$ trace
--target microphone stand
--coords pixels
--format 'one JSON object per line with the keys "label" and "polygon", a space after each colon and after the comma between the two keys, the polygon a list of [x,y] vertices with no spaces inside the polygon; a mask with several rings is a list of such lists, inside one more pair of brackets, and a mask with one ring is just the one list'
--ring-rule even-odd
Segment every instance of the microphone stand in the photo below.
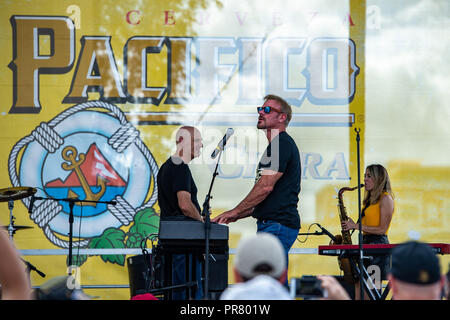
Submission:
{"label": "microphone stand", "polygon": [[359,249],[359,262],[360,266],[359,270],[360,288],[360,300],[364,300],[363,275],[361,271],[363,267],[363,260],[362,237],[362,222],[361,199],[361,186],[360,179],[361,181],[360,172],[361,174],[360,165],[360,129],[355,128],[357,145],[357,156],[358,190],[358,202],[359,224],[359,235],[358,239]]}
{"label": "microphone stand", "polygon": [[210,199],[212,198],[211,193],[212,189],[215,179],[218,174],[218,167],[220,160],[221,155],[223,150],[221,149],[218,154],[218,158],[212,178],[208,193],[207,194],[203,206],[202,214],[205,218],[204,225],[205,223],[205,285],[204,289],[205,299],[209,299],[209,272],[210,238],[210,230],[211,226],[210,215]]}
{"label": "microphone stand", "polygon": [[[73,222],[74,224],[73,208],[76,202],[83,203],[100,203],[116,205],[117,201],[97,201],[85,200],[81,200],[77,198],[47,198],[34,196],[35,200],[47,200],[64,201],[69,203],[70,212],[69,213],[69,267],[72,266],[72,254],[73,232]],[[69,270],[69,276],[72,275],[71,270]]]}
{"label": "microphone stand", "polygon": [[317,224],[320,229],[322,230],[321,234],[324,234],[328,236],[332,239],[335,244],[337,241],[336,237],[334,236],[327,230],[319,224]]}
{"label": "microphone stand", "polygon": [[46,274],[36,268],[34,265],[27,261],[21,258],[20,259],[26,264],[28,271],[34,271],[39,274],[42,278],[45,278],[46,276]]}

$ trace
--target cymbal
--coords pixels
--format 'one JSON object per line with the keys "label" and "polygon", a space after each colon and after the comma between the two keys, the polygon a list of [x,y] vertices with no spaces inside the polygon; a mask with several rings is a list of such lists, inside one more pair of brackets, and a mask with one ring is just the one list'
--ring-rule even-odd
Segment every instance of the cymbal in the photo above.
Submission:
{"label": "cymbal", "polygon": [[12,200],[17,200],[28,197],[35,194],[37,190],[36,188],[28,187],[10,187],[12,188],[8,188],[0,189],[0,202],[4,202]]}

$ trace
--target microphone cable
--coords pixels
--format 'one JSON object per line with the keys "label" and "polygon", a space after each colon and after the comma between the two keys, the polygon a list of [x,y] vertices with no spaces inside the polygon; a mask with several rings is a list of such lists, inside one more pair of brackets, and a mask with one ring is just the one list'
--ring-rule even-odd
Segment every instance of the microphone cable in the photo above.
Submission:
{"label": "microphone cable", "polygon": [[301,243],[306,243],[307,240],[310,234],[310,231],[311,227],[315,225],[319,227],[319,224],[318,223],[314,223],[310,225],[308,229],[306,237],[303,241],[299,239],[299,236],[297,236],[297,241],[299,241]]}
{"label": "microphone cable", "polygon": [[[158,234],[149,234],[141,240],[140,247],[142,251],[144,262],[145,271],[144,275],[145,287],[145,292],[147,293],[150,289],[150,287],[155,287],[155,280],[154,278],[155,270],[153,261],[154,250],[153,242],[155,238],[157,238]],[[148,240],[150,240],[152,248],[151,253],[148,253],[148,252],[146,244]]]}

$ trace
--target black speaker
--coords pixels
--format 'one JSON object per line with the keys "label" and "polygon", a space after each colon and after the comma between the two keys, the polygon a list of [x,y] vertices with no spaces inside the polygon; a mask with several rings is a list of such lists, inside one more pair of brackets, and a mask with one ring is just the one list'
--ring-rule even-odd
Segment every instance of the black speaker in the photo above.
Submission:
{"label": "black speaker", "polygon": [[151,266],[151,255],[138,255],[127,258],[128,274],[129,278],[130,292],[131,297],[136,295],[145,293],[146,287],[146,279],[150,280],[151,272],[150,274]]}
{"label": "black speaker", "polygon": [[214,259],[211,258],[209,261],[209,291],[218,291],[220,292],[226,289],[228,285],[228,254],[213,254]]}

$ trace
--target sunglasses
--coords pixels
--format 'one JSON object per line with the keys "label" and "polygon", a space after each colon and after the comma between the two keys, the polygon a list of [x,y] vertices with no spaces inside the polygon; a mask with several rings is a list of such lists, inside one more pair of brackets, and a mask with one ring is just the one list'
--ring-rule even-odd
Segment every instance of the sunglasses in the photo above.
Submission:
{"label": "sunglasses", "polygon": [[266,107],[257,107],[257,111],[258,113],[262,111],[263,110],[265,114],[270,114],[272,110],[273,111],[278,113],[282,113],[282,112],[276,109],[269,106],[264,106]]}

